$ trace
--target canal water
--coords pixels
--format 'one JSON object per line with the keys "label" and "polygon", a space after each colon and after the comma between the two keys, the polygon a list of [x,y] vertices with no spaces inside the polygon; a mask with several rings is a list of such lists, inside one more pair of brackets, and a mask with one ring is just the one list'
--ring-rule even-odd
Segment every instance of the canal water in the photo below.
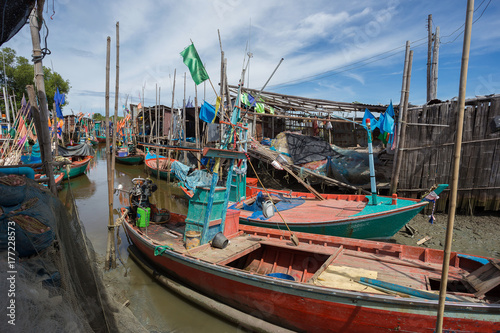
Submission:
{"label": "canal water", "polygon": [[[119,256],[121,260],[117,260],[117,269],[104,274],[106,284],[119,295],[119,300],[122,304],[126,300],[130,301],[129,308],[146,328],[152,332],[242,332],[241,328],[218,318],[184,300],[157,283],[138,266],[128,255],[127,248],[129,244],[122,227],[120,230],[121,244],[119,248]],[[64,181],[63,188],[59,193],[59,197],[64,200],[70,187],[75,199],[80,219],[99,259],[99,265],[105,266],[101,263],[106,251],[108,212],[107,170],[105,148],[102,144],[96,148],[96,154],[87,174],[76,177],[70,181]],[[182,191],[173,184],[153,178],[158,190],[152,194],[151,202],[177,213],[187,214],[187,200],[182,198]],[[117,163],[115,173],[115,189],[121,183],[124,189],[132,188],[131,179],[138,177],[148,177],[144,164],[136,166],[121,165]],[[115,220],[118,216],[118,211],[121,206],[119,195],[115,193],[114,198]]]}

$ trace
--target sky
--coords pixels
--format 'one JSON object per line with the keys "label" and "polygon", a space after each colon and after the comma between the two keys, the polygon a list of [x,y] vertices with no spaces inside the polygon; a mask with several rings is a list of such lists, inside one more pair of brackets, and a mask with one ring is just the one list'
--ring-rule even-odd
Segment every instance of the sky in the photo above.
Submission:
{"label": "sky", "polygon": [[[346,1],[316,0],[269,0],[263,1],[219,0],[209,1],[193,0],[177,1],[129,0],[95,1],[46,0],[44,16],[48,30],[47,46],[52,53],[44,58],[43,65],[52,69],[71,83],[63,111],[65,115],[80,112],[105,114],[106,37],[111,36],[110,113],[114,113],[116,68],[116,23],[119,22],[119,113],[125,103],[137,103],[144,97],[146,107],[155,105],[158,93],[159,104],[171,106],[175,70],[174,106],[182,106],[184,95],[184,75],[186,75],[186,99],[195,99],[195,85],[179,53],[193,41],[211,79],[197,86],[198,99],[215,103],[215,94],[212,85],[219,91],[221,60],[221,44],[227,63],[228,84],[237,85],[248,53],[252,54],[245,77],[245,87],[261,90],[269,79],[265,90],[276,93],[343,102],[359,102],[369,104],[398,104],[400,100],[406,41],[410,41],[414,53],[409,102],[418,105],[426,103],[427,17],[432,14],[433,27],[440,26],[441,45],[439,53],[437,98],[448,101],[458,95],[467,0],[376,0]],[[493,0],[476,0],[468,71],[467,98],[500,93],[500,2]],[[25,25],[18,34],[1,46],[13,48],[18,55],[31,59],[32,47],[29,25]],[[45,28],[41,35],[45,39]]]}

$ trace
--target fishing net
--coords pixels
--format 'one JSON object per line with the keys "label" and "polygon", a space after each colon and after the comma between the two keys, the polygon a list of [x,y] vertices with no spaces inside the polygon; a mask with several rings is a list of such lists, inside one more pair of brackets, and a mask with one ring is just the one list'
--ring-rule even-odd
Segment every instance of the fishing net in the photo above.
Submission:
{"label": "fishing net", "polygon": [[0,332],[103,332],[139,332],[143,330],[129,310],[120,306],[108,295],[103,283],[101,274],[97,268],[97,259],[78,217],[78,213],[71,192],[64,204],[44,186],[22,176],[0,174],[0,191],[9,195],[2,195],[0,201],[0,284],[0,306],[4,312],[0,321]]}

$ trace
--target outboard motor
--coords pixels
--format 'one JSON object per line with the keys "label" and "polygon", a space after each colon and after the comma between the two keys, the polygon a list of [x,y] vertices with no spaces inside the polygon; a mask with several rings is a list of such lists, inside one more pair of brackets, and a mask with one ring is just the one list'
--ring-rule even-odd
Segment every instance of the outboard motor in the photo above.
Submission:
{"label": "outboard motor", "polygon": [[135,220],[137,216],[137,207],[146,208],[150,207],[150,203],[149,199],[153,193],[157,190],[157,185],[153,184],[152,180],[148,179],[140,178],[134,178],[131,182],[135,185],[130,191],[130,208],[129,215],[131,219]]}

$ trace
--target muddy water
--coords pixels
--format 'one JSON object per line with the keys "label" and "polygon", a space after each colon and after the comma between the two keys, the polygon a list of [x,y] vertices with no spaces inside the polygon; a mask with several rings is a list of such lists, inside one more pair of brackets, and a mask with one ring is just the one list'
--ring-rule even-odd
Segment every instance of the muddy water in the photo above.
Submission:
{"label": "muddy water", "polygon": [[[120,232],[121,244],[119,250],[121,261],[117,262],[119,268],[104,275],[106,283],[117,297],[119,302],[130,301],[129,308],[146,328],[153,332],[242,332],[238,328],[205,312],[180,298],[152,280],[127,254],[128,241],[122,228]],[[79,176],[69,182],[65,181],[63,189],[60,193],[60,197],[64,199],[70,186],[75,198],[80,218],[85,228],[86,233],[99,257],[103,259],[106,249],[108,208],[107,172],[104,146],[100,145],[96,150],[96,156],[86,175]],[[187,202],[181,198],[180,189],[169,184],[165,181],[155,179],[158,189],[153,195],[151,201],[160,207],[164,207],[174,212],[186,214],[187,210]],[[138,177],[147,177],[145,165],[131,166],[116,164],[115,177],[115,187],[122,183],[124,190],[132,186],[131,179]],[[118,216],[117,210],[121,207],[119,195],[114,196],[115,219]]]}

